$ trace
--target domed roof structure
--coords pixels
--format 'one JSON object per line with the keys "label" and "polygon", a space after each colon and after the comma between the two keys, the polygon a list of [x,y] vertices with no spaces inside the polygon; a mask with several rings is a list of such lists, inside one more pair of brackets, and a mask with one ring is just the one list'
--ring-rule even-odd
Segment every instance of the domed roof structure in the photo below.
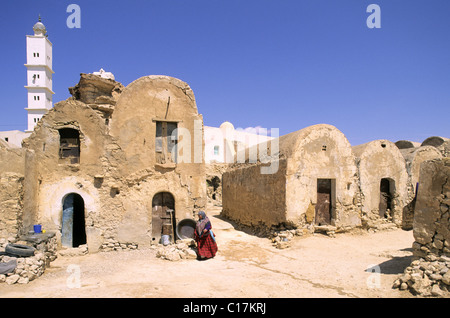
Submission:
{"label": "domed roof structure", "polygon": [[224,121],[226,122],[223,122],[220,126],[221,129],[226,130],[234,130],[235,128],[233,124],[228,121]]}
{"label": "domed roof structure", "polygon": [[34,33],[35,31],[35,35],[46,35],[46,31],[47,33],[45,26],[41,21],[41,17],[39,15],[39,20],[33,27]]}

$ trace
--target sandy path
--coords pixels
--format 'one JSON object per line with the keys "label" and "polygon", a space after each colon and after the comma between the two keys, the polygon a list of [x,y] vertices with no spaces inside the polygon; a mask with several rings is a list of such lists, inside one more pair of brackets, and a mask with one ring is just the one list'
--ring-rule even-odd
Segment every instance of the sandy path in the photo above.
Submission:
{"label": "sandy path", "polygon": [[[100,253],[74,257],[58,257],[42,276],[26,285],[12,285],[0,284],[0,297],[184,297],[188,298],[209,297],[263,297],[268,298],[289,297],[413,297],[408,293],[392,289],[392,283],[410,262],[413,239],[413,231],[394,230],[368,234],[340,234],[333,238],[322,235],[316,235],[294,239],[290,248],[280,250],[273,247],[268,239],[256,237],[237,230],[228,222],[217,217],[219,210],[213,208],[208,210],[218,241],[219,251],[215,258],[207,261],[187,260],[172,262],[156,258],[154,249]],[[78,272],[81,286],[77,286],[72,278],[77,277]],[[374,265],[377,273],[369,272],[365,270]],[[195,279],[198,275],[202,276],[202,285]]]}

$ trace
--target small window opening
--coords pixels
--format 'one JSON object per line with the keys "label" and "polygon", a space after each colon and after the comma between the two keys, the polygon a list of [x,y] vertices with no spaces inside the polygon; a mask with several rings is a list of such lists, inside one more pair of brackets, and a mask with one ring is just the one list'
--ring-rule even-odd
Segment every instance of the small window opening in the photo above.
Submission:
{"label": "small window opening", "polygon": [[322,151],[326,151],[327,150],[327,146],[325,145],[322,146]]}
{"label": "small window opening", "polygon": [[217,146],[214,146],[214,155],[219,155],[219,146],[215,145]]}
{"label": "small window opening", "polygon": [[176,135],[177,123],[175,122],[156,121],[155,147],[156,157],[157,163],[163,164],[169,162],[176,162],[178,136]]}
{"label": "small window opening", "polygon": [[59,155],[60,161],[73,164],[78,164],[80,159],[80,140],[79,131],[75,129],[65,128],[59,130],[60,138],[60,142]]}
{"label": "small window opening", "polygon": [[383,148],[387,147],[386,146],[386,144],[382,143],[381,146]]}

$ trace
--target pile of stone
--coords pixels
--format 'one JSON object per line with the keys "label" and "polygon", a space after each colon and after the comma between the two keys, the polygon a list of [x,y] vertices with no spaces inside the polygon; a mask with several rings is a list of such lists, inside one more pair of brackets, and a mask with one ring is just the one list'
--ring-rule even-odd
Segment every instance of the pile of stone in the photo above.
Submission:
{"label": "pile of stone", "polygon": [[310,234],[314,232],[314,227],[309,225],[308,225],[303,228],[295,228],[291,226],[283,224],[275,225],[268,227],[264,224],[261,223],[256,225],[248,226],[241,224],[236,224],[235,228],[255,236],[267,238],[271,240],[273,246],[277,248],[282,249],[289,248],[291,245],[291,241],[294,237],[298,236],[302,236],[309,233]]}
{"label": "pile of stone", "polygon": [[0,255],[0,263],[11,263],[16,265],[13,271],[5,274],[0,274],[0,283],[5,283],[9,285],[17,283],[20,284],[26,284],[40,276],[44,273],[45,269],[45,254],[40,252],[35,255],[28,257],[17,257],[6,255]]}
{"label": "pile of stone", "polygon": [[450,157],[422,162],[420,170],[420,189],[417,194],[417,199],[414,212],[414,235],[415,241],[412,246],[415,259],[400,278],[394,282],[394,286],[402,290],[408,290],[415,294],[423,296],[450,297],[450,227],[450,181]]}
{"label": "pile of stone", "polygon": [[427,297],[450,297],[450,257],[429,255],[427,258],[413,261],[405,270],[403,275],[394,282],[393,288],[398,288],[401,290],[407,290],[416,295]]}
{"label": "pile of stone", "polygon": [[272,231],[270,236],[273,246],[279,249],[283,249],[288,248],[290,247],[291,241],[295,236],[303,236],[305,232],[303,229],[286,229],[282,230],[274,230]]}
{"label": "pile of stone", "polygon": [[4,247],[5,249],[7,245],[16,241],[16,239],[12,237],[8,237],[10,238],[0,238],[0,249],[4,250]]}
{"label": "pile of stone", "polygon": [[177,261],[185,259],[196,259],[197,257],[196,249],[195,245],[195,241],[191,239],[183,239],[185,240],[180,240],[175,244],[170,244],[165,246],[161,244],[155,245],[155,247],[157,250],[156,256],[162,259],[172,261]]}
{"label": "pile of stone", "polygon": [[70,257],[77,256],[82,256],[88,254],[88,247],[86,243],[75,248],[70,248],[62,247],[58,252],[59,255],[62,256],[66,256]]}
{"label": "pile of stone", "polygon": [[54,261],[57,257],[57,251],[58,245],[56,236],[54,232],[38,235],[36,234],[29,236],[22,236],[20,241],[16,241],[16,243],[33,246],[36,250],[36,253],[43,253],[45,257],[45,262],[46,266],[49,266],[50,262]]}
{"label": "pile of stone", "polygon": [[100,250],[103,251],[114,251],[131,250],[135,250],[139,247],[137,243],[129,242],[118,242],[113,239],[107,239],[106,242],[101,245]]}

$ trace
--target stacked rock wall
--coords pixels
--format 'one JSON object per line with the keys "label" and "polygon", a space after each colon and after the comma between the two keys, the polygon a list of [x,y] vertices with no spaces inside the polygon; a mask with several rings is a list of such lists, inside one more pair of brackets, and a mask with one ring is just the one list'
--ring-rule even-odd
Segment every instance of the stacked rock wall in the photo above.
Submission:
{"label": "stacked rock wall", "polygon": [[23,197],[24,162],[24,153],[23,149],[12,148],[8,146],[8,144],[2,141],[0,144],[0,164],[0,178],[0,238],[16,238],[22,225]]}
{"label": "stacked rock wall", "polygon": [[414,219],[414,227],[413,231],[415,240],[413,244],[413,253],[415,260],[406,269],[403,275],[394,283],[394,287],[410,291],[417,295],[426,296],[448,297],[450,289],[450,224],[449,220],[450,212],[450,157],[423,162],[421,166],[419,179],[420,185],[417,196]]}
{"label": "stacked rock wall", "polygon": [[415,210],[414,227],[414,239],[415,237],[414,252],[416,257],[427,257],[429,254],[450,256],[450,228],[449,217],[450,213],[449,209],[450,203],[450,158],[443,158],[445,159],[427,161],[422,164],[420,172],[420,183]]}

